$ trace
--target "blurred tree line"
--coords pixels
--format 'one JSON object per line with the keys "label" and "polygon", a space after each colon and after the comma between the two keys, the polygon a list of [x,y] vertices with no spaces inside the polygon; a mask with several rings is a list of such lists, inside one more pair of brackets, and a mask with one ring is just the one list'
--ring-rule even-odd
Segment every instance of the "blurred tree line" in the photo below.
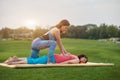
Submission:
{"label": "blurred tree line", "polygon": [[[114,37],[120,37],[120,29],[119,29],[120,27],[119,27],[115,25],[107,25],[103,23],[104,24],[102,24],[99,26],[98,26],[94,24],[88,24],[80,26],[81,25],[75,26],[76,25],[71,25],[70,29],[64,34],[62,34],[62,37],[65,38],[75,38],[90,39],[102,39]],[[13,39],[31,39],[42,35],[50,29],[46,29],[39,27],[41,26],[37,26],[35,29],[35,30],[30,29],[25,27],[21,27],[16,29],[11,29],[7,27],[1,29],[0,32],[0,38],[3,39],[1,38],[6,39],[10,38]]]}
{"label": "blurred tree line", "polygon": [[120,37],[120,27],[119,27],[115,25],[107,25],[105,23],[101,24],[100,26],[98,26],[94,24],[89,24],[81,26],[77,25],[79,26],[74,26],[73,24],[70,28],[67,32],[67,34],[66,32],[63,36],[62,34],[62,37],[75,38],[90,39],[102,39],[114,37]]}
{"label": "blurred tree line", "polygon": [[1,29],[0,32],[0,39],[10,39],[19,40],[23,39],[21,40],[25,39],[29,39],[32,40],[30,39],[43,35],[46,31],[47,33],[48,29],[43,29],[39,26],[36,27],[35,30],[27,28],[27,27],[24,26],[16,29],[11,29],[7,27]]}

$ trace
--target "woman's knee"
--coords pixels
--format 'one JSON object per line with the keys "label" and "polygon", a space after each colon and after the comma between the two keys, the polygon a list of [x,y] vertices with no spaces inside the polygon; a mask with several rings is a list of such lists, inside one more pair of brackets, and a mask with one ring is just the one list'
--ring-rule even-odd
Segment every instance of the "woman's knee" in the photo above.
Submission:
{"label": "woman's knee", "polygon": [[52,40],[50,40],[49,43],[51,45],[56,45],[58,43],[56,41]]}

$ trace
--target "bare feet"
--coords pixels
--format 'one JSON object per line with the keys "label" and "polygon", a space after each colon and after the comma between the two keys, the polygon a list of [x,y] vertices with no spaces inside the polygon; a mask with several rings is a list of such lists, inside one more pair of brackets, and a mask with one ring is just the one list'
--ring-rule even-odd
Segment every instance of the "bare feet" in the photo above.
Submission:
{"label": "bare feet", "polygon": [[12,65],[13,62],[8,62],[5,64]]}
{"label": "bare feet", "polygon": [[4,60],[4,63],[8,63],[12,58],[13,57],[9,57],[5,62]]}
{"label": "bare feet", "polygon": [[18,61],[18,58],[15,56],[11,57],[10,57],[3,63],[7,64],[11,64],[13,62]]}

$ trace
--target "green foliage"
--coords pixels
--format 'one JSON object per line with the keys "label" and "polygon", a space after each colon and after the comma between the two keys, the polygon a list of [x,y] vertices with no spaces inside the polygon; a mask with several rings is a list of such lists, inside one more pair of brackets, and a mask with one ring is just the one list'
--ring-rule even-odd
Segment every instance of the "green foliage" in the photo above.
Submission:
{"label": "green foliage", "polygon": [[118,31],[118,37],[120,37],[120,28]]}
{"label": "green foliage", "polygon": [[[71,25],[70,29],[64,34],[62,34],[62,37],[65,38],[75,38],[90,39],[101,39],[115,37],[120,37],[120,28],[119,30],[118,26],[114,25],[107,25],[104,23],[102,24],[99,26],[98,26],[94,24],[79,25],[75,26],[76,25]],[[38,37],[42,35],[50,29],[45,29],[39,26],[38,26],[34,29],[36,30],[32,30],[25,27],[21,27],[17,29],[14,29],[4,28],[1,30],[0,31],[0,38],[10,38],[8,37],[15,39],[25,39],[23,38],[27,39],[31,38],[30,39]]]}
{"label": "green foliage", "polygon": [[89,24],[81,26],[76,26],[72,25],[68,31],[66,32],[68,33],[63,34],[62,37],[72,38],[76,38],[89,39],[102,39],[114,37],[120,37],[120,32],[119,28],[115,25],[107,25],[104,23],[99,26],[93,24]]}
{"label": "green foliage", "polygon": [[107,26],[106,24],[101,24],[99,30],[99,38],[102,39],[107,38],[108,37]]}
{"label": "green foliage", "polygon": [[98,39],[99,38],[98,34],[99,36],[99,31],[98,27],[96,27],[87,31],[89,37],[87,38],[92,39]]}
{"label": "green foliage", "polygon": [[40,27],[36,27],[36,28],[33,33],[33,37],[35,38],[40,36],[44,34],[44,33],[48,31],[47,29],[43,29]]}
{"label": "green foliage", "polygon": [[3,38],[9,38],[9,31],[10,29],[6,27],[4,28],[2,28],[1,32],[0,30],[1,35],[0,36]]}
{"label": "green foliage", "polygon": [[117,37],[118,35],[118,30],[117,26],[111,25],[108,27],[108,36],[111,37]]}

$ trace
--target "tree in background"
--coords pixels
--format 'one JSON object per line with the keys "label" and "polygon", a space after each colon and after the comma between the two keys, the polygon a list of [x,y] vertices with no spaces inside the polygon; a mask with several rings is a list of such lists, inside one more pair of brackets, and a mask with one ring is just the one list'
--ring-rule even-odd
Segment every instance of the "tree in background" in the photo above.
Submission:
{"label": "tree in background", "polygon": [[98,35],[98,29],[96,24],[87,24],[82,27],[85,27],[84,31],[85,29],[84,33],[85,37],[83,38],[93,39],[97,39]]}
{"label": "tree in background", "polygon": [[23,39],[31,39],[32,37],[33,30],[28,28],[24,26],[20,27],[16,29],[13,29],[11,35],[10,33],[11,38],[16,39],[20,40],[19,39],[25,40]]}
{"label": "tree in background", "polygon": [[[75,38],[82,38],[86,39],[89,38],[89,34],[90,30],[94,28],[95,27],[97,27],[97,25],[93,24],[89,24],[85,25],[80,25],[82,26],[78,25],[77,26],[71,25],[71,26],[69,30],[64,34],[63,33],[62,37]],[[93,35],[93,37],[94,37],[94,36]]]}
{"label": "tree in background", "polygon": [[108,34],[107,25],[104,23],[100,25],[99,30],[99,38],[102,39],[109,37],[108,36]]}
{"label": "tree in background", "polygon": [[33,38],[39,37],[40,36],[44,34],[44,33],[48,31],[48,29],[43,29],[39,26],[37,26],[33,32]]}
{"label": "tree in background", "polygon": [[120,28],[118,31],[118,37],[120,37]]}
{"label": "tree in background", "polygon": [[9,34],[11,30],[12,29],[10,29],[6,27],[4,28],[2,28],[0,32],[1,36],[0,34],[1,37],[6,39],[9,38]]}
{"label": "tree in background", "polygon": [[[102,25],[98,26],[94,24],[79,25],[75,26],[76,25],[71,25],[70,29],[64,34],[62,34],[62,37],[67,38],[74,38],[89,39],[101,39],[115,37],[120,37],[120,28],[117,27],[119,26],[113,25],[107,25],[104,23],[105,24],[100,24]],[[6,27],[1,29],[0,32],[0,38],[4,38],[8,39],[6,38],[19,39],[30,39],[38,37],[42,35],[49,30],[44,28],[43,28],[39,26],[38,25],[35,29],[35,30],[30,29],[25,27],[21,27],[16,29],[10,29]]]}
{"label": "tree in background", "polygon": [[71,25],[71,26],[66,33],[62,34],[61,37],[63,38],[64,37],[71,38],[75,38],[76,34],[75,35],[76,30],[74,25]]}
{"label": "tree in background", "polygon": [[107,30],[108,28],[107,32],[108,30],[108,35],[109,39],[111,37],[117,37],[119,33],[118,30],[117,26],[111,25],[109,26],[108,26]]}
{"label": "tree in background", "polygon": [[88,30],[87,32],[88,34],[88,38],[91,39],[98,39],[99,37],[99,28],[98,27],[94,27],[94,28]]}

